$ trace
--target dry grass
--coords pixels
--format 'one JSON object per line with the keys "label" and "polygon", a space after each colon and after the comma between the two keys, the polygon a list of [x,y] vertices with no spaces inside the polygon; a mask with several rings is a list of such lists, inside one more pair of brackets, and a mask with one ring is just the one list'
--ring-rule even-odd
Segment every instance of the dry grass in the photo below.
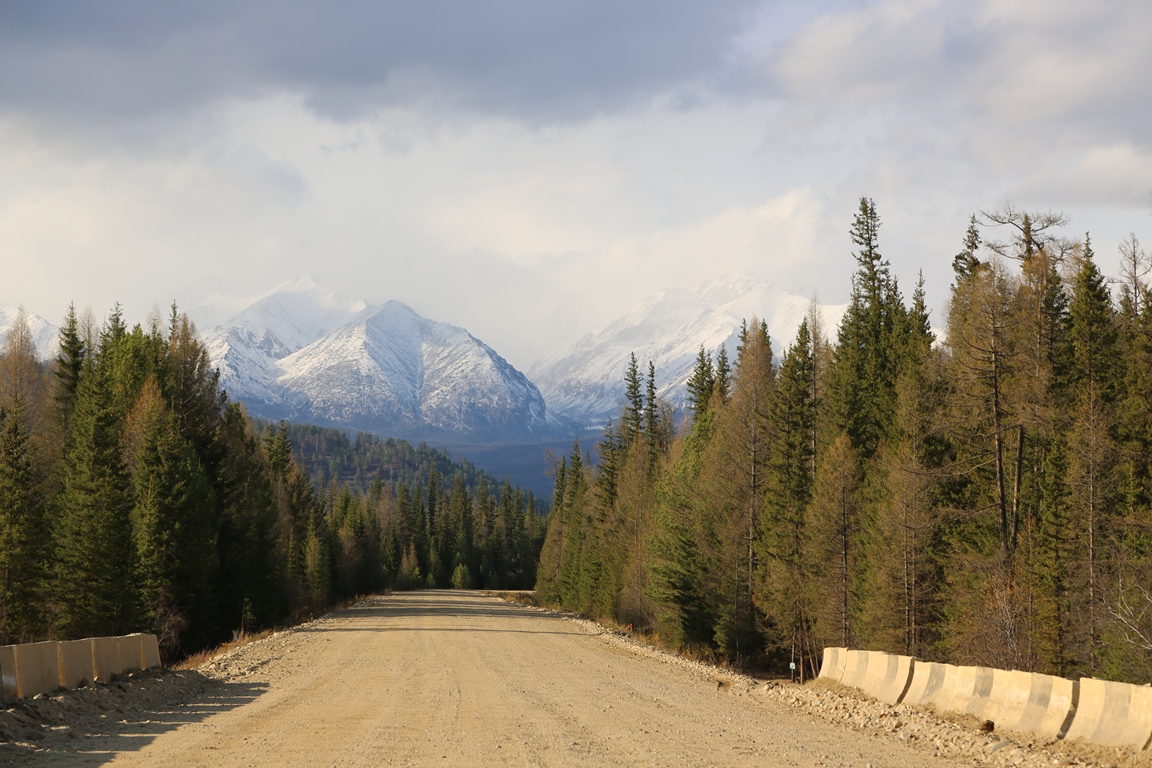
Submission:
{"label": "dry grass", "polygon": [[270,629],[256,632],[235,631],[232,639],[214,648],[203,650],[188,656],[176,664],[172,668],[178,670],[191,670],[199,667],[220,655],[269,637],[279,630]]}
{"label": "dry grass", "polygon": [[[203,650],[190,655],[173,665],[171,669],[184,670],[195,669],[220,655],[266,638],[280,631],[306,623],[326,614],[344,610],[366,599],[369,595],[359,595],[333,604],[320,613],[303,612],[287,624],[277,627],[256,632],[247,632],[240,630],[234,630],[232,639],[214,648]],[[383,595],[390,594],[392,590],[386,590],[374,594]]]}

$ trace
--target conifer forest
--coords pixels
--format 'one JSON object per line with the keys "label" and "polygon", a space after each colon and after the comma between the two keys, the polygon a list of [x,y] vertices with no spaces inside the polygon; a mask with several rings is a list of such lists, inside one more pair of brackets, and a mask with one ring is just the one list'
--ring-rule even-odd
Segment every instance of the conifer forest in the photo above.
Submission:
{"label": "conifer forest", "polygon": [[[532,586],[544,526],[533,497],[426,447],[360,436],[354,444],[338,431],[251,422],[240,405],[228,400],[193,324],[174,307],[170,318],[127,329],[118,306],[102,324],[71,310],[61,330],[57,359],[38,363],[26,320],[18,320],[0,355],[0,644],[154,631],[169,660],[226,640],[234,633],[271,627],[315,614],[340,601],[387,588],[446,587],[520,588]],[[306,441],[320,473],[307,473],[290,436]],[[354,468],[343,481],[335,469]],[[323,462],[325,446],[338,449]]]}
{"label": "conifer forest", "polygon": [[622,374],[621,411],[594,446],[577,443],[555,465],[555,488],[547,518],[534,496],[425,446],[309,426],[254,422],[222,389],[193,323],[177,311],[128,329],[117,306],[102,323],[71,310],[62,327],[57,358],[38,362],[28,326],[18,320],[0,355],[0,643],[149,631],[157,633],[169,660],[223,641],[236,632],[278,626],[371,591],[428,587],[535,589],[541,601],[647,633],[668,647],[759,669],[815,676],[824,646],[867,648],[956,663],[1140,682],[1152,681],[1152,301],[1150,257],[1133,235],[1121,245],[1115,279],[1105,278],[1088,234],[1070,239],[1066,216],[1005,208],[972,216],[952,263],[955,279],[933,325],[921,280],[907,299],[881,250],[879,213],[864,197],[850,225],[855,260],[849,307],[837,329],[825,328],[815,307],[777,357],[763,320],[747,318],[735,354],[700,348],[683,414],[657,396],[655,365],[634,358]]}
{"label": "conifer forest", "polygon": [[655,394],[653,367],[634,358],[624,375],[622,413],[604,431],[593,456],[578,444],[558,464],[551,518],[540,559],[536,590],[545,601],[651,633],[669,647],[785,673],[794,662],[805,678],[816,675],[824,646],[861,647],[940,661],[1144,683],[1152,679],[1152,299],[1146,280],[1152,264],[1134,235],[1121,245],[1116,280],[1105,278],[1088,235],[1071,240],[1063,214],[1025,212],[1010,206],[973,216],[952,262],[955,279],[932,328],[921,282],[907,300],[881,251],[879,215],[872,200],[863,198],[850,226],[855,259],[849,307],[838,329],[824,328],[814,310],[776,360],[765,323],[747,319],[734,359],[701,348],[689,385],[690,412],[678,422]]}

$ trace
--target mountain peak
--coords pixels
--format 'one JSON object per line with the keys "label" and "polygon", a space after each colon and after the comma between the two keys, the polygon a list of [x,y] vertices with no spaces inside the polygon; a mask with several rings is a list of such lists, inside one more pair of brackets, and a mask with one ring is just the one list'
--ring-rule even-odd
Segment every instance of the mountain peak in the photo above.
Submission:
{"label": "mountain peak", "polygon": [[279,285],[215,330],[209,341],[210,354],[231,397],[247,401],[250,412],[270,418],[284,418],[378,432],[409,439],[449,439],[458,441],[531,440],[553,437],[567,427],[549,415],[539,389],[498,354],[462,328],[424,318],[403,302],[393,300],[375,306],[335,294],[307,276]]}
{"label": "mountain peak", "polygon": [[[712,354],[723,344],[734,361],[740,323],[755,316],[767,322],[772,343],[778,351],[791,342],[811,303],[807,298],[792,295],[772,284],[746,275],[734,274],[696,287],[669,289],[654,295],[628,312],[533,366],[531,372],[550,406],[557,414],[592,428],[617,415],[623,395],[623,375],[632,352],[643,365],[650,360],[655,364],[658,393],[679,408],[685,401],[685,388],[701,344]],[[823,306],[826,329],[836,328],[845,306]]]}

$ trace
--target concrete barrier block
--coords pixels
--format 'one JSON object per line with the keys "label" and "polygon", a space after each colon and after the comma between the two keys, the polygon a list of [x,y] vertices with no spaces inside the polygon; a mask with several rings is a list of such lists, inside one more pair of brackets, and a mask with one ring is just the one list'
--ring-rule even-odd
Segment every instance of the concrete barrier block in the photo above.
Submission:
{"label": "concrete barrier block", "polygon": [[990,695],[994,670],[982,667],[945,665],[945,670],[943,682],[932,703],[941,711],[969,714],[976,717],[982,717]]}
{"label": "concrete barrier block", "polygon": [[996,670],[982,667],[965,667],[966,672],[971,678],[971,694],[969,700],[963,708],[954,711],[960,711],[978,718],[991,719],[986,713],[990,706],[992,698],[992,688]]}
{"label": "concrete barrier block", "polygon": [[907,692],[915,664],[911,657],[894,655],[878,652],[867,652],[868,659],[860,689],[870,696],[884,703],[892,705],[898,704]]}
{"label": "concrete barrier block", "polygon": [[59,684],[63,687],[70,689],[82,687],[91,683],[96,679],[93,664],[93,656],[90,639],[72,641],[63,641],[58,643]]}
{"label": "concrete barrier block", "polygon": [[141,638],[143,657],[143,669],[150,669],[162,667],[162,663],[160,655],[157,636],[153,634],[143,634]]}
{"label": "concrete barrier block", "polygon": [[17,678],[17,672],[15,652],[16,645],[0,646],[0,701],[7,703],[14,702],[19,698]]}
{"label": "concrete barrier block", "polygon": [[867,674],[867,668],[869,661],[869,655],[868,651],[848,650],[846,654],[844,673],[840,681],[843,685],[852,687],[861,688]]}
{"label": "concrete barrier block", "polygon": [[97,637],[90,639],[92,651],[94,675],[99,682],[110,682],[113,675],[121,674],[124,670],[120,665],[120,649],[117,637]]}
{"label": "concrete barrier block", "polygon": [[42,693],[50,693],[56,691],[60,686],[59,652],[57,643],[52,641],[16,645],[15,650],[18,693],[21,698],[27,698]]}
{"label": "concrete barrier block", "polygon": [[948,668],[953,665],[930,662],[924,662],[918,660],[913,669],[911,682],[902,702],[915,705],[936,705]]}
{"label": "concrete barrier block", "polygon": [[840,682],[844,674],[846,661],[847,649],[836,647],[826,647],[823,652],[823,659],[818,679],[827,679],[833,682]]}
{"label": "concrete barrier block", "polygon": [[134,672],[144,669],[142,638],[142,634],[129,635],[116,637],[119,665],[121,673]]}
{"label": "concrete barrier block", "polygon": [[997,731],[1005,730],[1040,736],[1047,739],[1057,739],[1067,728],[1070,715],[1077,703],[1078,683],[1053,676],[1015,671],[995,670],[990,698],[982,716],[993,721]]}
{"label": "concrete barrier block", "polygon": [[1065,738],[1071,740],[1081,740],[1106,746],[1133,747],[1139,750],[1146,749],[1152,739],[1152,688],[1085,678],[1079,680],[1079,696],[1074,717]]}

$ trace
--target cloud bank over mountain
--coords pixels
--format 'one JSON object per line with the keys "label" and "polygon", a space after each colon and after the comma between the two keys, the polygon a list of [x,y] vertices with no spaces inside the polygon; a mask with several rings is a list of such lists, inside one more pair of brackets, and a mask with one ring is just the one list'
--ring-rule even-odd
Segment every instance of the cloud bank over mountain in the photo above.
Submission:
{"label": "cloud bank over mountain", "polygon": [[1072,215],[1071,235],[1090,230],[1103,268],[1113,270],[1116,244],[1131,231],[1149,241],[1151,184],[1152,51],[1143,39],[1152,22],[1152,5],[1122,0],[1103,8],[1071,0],[829,0],[825,2],[730,0],[715,3],[571,2],[287,3],[247,0],[176,5],[119,0],[108,3],[9,3],[0,12],[0,69],[22,75],[0,81],[0,233],[6,268],[0,303],[29,306],[58,323],[71,299],[104,312],[117,299],[142,315],[194,281],[215,280],[254,295],[272,282],[311,272],[336,289],[376,303],[399,298],[421,314],[471,329],[521,367],[621,313],[649,294],[741,273],[835,303],[846,301],[853,264],[847,226],[861,194],[875,198],[882,219],[881,248],[906,286],[922,268],[937,323],[949,290],[950,266],[971,211],[1011,201],[1023,209],[1063,209]]}

